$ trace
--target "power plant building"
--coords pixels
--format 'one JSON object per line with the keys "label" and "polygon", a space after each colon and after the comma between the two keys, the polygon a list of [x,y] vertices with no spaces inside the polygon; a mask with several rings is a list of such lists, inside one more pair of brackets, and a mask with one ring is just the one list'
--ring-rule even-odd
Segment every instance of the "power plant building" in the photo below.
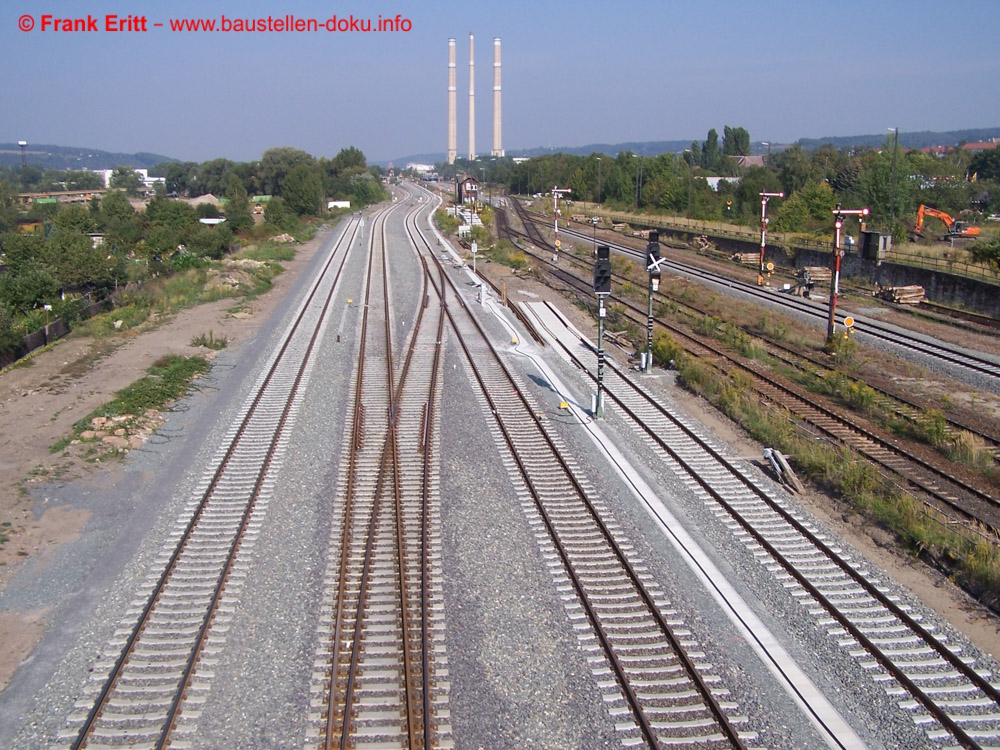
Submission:
{"label": "power plant building", "polygon": [[[453,164],[457,157],[457,102],[456,59],[456,38],[449,38],[448,79],[447,163]],[[493,74],[493,135],[491,156],[504,156],[505,152],[502,146],[501,38],[493,38],[494,53]],[[475,136],[475,74],[474,51],[474,34],[469,34],[469,103],[468,126],[468,157],[470,161],[476,159]]]}

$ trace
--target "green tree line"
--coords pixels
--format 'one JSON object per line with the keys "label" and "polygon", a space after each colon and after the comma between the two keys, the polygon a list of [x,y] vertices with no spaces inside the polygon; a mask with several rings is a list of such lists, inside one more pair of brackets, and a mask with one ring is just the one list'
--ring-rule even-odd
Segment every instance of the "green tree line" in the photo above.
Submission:
{"label": "green tree line", "polygon": [[[28,207],[20,206],[21,169],[0,171],[0,349],[7,349],[25,332],[18,326],[42,309],[72,319],[83,294],[99,299],[123,284],[218,259],[240,238],[291,230],[301,218],[325,214],[325,199],[347,199],[358,207],[382,200],[386,195],[376,170],[368,168],[364,154],[354,147],[344,149],[332,159],[315,158],[305,152],[287,147],[267,150],[260,161],[245,164],[218,159],[201,164],[168,162],[149,171],[168,180],[142,208],[135,208],[128,192],[136,192],[133,181],[113,179],[135,175],[130,167],[116,170],[112,181],[116,188],[83,204],[36,203]],[[33,187],[47,189],[95,189],[102,184],[95,173],[70,171],[51,176],[48,171],[39,176]],[[251,195],[272,195],[264,207],[264,230],[256,230],[252,212]],[[211,203],[190,204],[169,195],[197,197],[209,192],[226,199],[221,210]],[[223,223],[202,223],[202,218],[225,218]]]}
{"label": "green tree line", "polygon": [[[750,152],[750,135],[744,128],[726,126],[722,140],[713,128],[702,143],[695,141],[685,152],[643,157],[626,150],[613,157],[596,153],[584,156],[557,153],[523,160],[483,158],[473,162],[458,160],[455,165],[437,165],[439,173],[464,172],[522,195],[547,194],[556,186],[572,190],[569,198],[601,203],[615,209],[662,213],[757,227],[760,221],[761,192],[784,192],[784,199],[772,199],[769,205],[770,228],[783,232],[826,233],[832,232],[832,211],[838,203],[851,208],[869,207],[869,227],[892,233],[897,242],[905,241],[912,229],[917,208],[921,203],[972,221],[1000,212],[1000,148],[972,153],[956,147],[939,156],[913,149],[897,148],[891,136],[880,148],[836,148],[828,144],[810,151],[796,145],[773,152],[762,166],[746,165],[738,158]],[[707,177],[730,177],[739,179],[719,182],[717,189],[711,188]]]}

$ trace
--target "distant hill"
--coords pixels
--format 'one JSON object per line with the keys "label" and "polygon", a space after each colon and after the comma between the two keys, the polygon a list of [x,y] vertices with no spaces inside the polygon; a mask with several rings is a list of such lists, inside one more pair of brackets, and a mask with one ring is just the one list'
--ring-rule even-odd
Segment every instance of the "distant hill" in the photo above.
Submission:
{"label": "distant hill", "polygon": [[[112,169],[118,166],[131,166],[135,168],[148,168],[160,162],[177,160],[166,156],[144,152],[132,154],[116,153],[93,149],[29,143],[25,150],[25,156],[28,163],[47,169],[74,170],[88,169],[92,170]],[[0,165],[17,168],[21,163],[21,150],[17,142],[13,143],[0,143]]]}
{"label": "distant hill", "polygon": [[[971,129],[941,132],[924,131],[899,133],[899,147],[919,149],[934,146],[952,147],[964,142],[980,142],[1000,137],[1000,127]],[[839,149],[855,146],[860,147],[877,147],[885,144],[888,138],[892,138],[893,134],[887,131],[879,134],[841,137],[829,137],[814,139],[800,139],[797,143],[807,150],[816,149],[828,143]]]}
{"label": "distant hill", "polygon": [[[531,157],[557,153],[584,156],[594,153],[616,156],[619,152],[628,151],[644,156],[655,156],[665,153],[680,153],[691,146],[692,141],[703,142],[704,136],[683,140],[640,142],[625,142],[614,144],[598,143],[580,146],[542,147],[506,150],[508,156]],[[905,148],[923,148],[931,146],[955,146],[964,142],[978,142],[1000,137],[1000,127],[939,132],[925,131],[899,133],[899,146]],[[799,145],[806,150],[814,150],[826,144],[832,144],[836,149],[854,147],[880,147],[892,134],[888,132],[877,134],[800,139],[793,144],[772,144],[772,151],[777,152],[791,145]],[[390,161],[398,168],[410,163],[432,163],[444,161],[446,157],[444,151],[403,157]],[[758,141],[751,145],[752,154],[766,153],[767,148]],[[386,165],[388,161],[378,163]]]}

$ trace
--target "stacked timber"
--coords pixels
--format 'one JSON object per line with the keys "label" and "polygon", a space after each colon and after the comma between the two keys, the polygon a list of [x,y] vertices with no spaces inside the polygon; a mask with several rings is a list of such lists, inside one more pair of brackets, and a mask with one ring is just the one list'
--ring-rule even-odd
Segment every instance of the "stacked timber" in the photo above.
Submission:
{"label": "stacked timber", "polygon": [[918,285],[896,287],[884,286],[878,286],[873,296],[880,299],[894,303],[901,304],[910,304],[914,305],[918,304],[925,299],[925,291],[923,287]]}
{"label": "stacked timber", "polygon": [[813,266],[807,266],[802,269],[800,276],[807,272],[809,280],[815,283],[827,285],[831,283],[832,277],[832,272],[829,268],[822,266],[817,267]]}
{"label": "stacked timber", "polygon": [[760,267],[760,252],[739,252],[732,255],[732,260],[738,263]]}

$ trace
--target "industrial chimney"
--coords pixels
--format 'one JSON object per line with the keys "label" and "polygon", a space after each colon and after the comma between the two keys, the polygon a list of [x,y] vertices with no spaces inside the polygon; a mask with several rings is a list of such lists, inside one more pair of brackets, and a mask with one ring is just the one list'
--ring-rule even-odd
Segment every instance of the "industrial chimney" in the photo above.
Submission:
{"label": "industrial chimney", "polygon": [[457,157],[457,122],[456,117],[457,105],[456,98],[457,94],[456,77],[456,38],[449,38],[448,89],[448,123],[447,162],[452,165]]}
{"label": "industrial chimney", "polygon": [[493,143],[491,155],[497,157],[504,157],[504,152],[502,145],[501,84],[501,38],[493,38],[494,48],[493,121]]}
{"label": "industrial chimney", "polygon": [[469,81],[469,155],[468,157],[470,161],[475,160],[476,156],[475,151],[475,120],[474,65],[474,37],[471,32],[469,36],[470,42]]}

